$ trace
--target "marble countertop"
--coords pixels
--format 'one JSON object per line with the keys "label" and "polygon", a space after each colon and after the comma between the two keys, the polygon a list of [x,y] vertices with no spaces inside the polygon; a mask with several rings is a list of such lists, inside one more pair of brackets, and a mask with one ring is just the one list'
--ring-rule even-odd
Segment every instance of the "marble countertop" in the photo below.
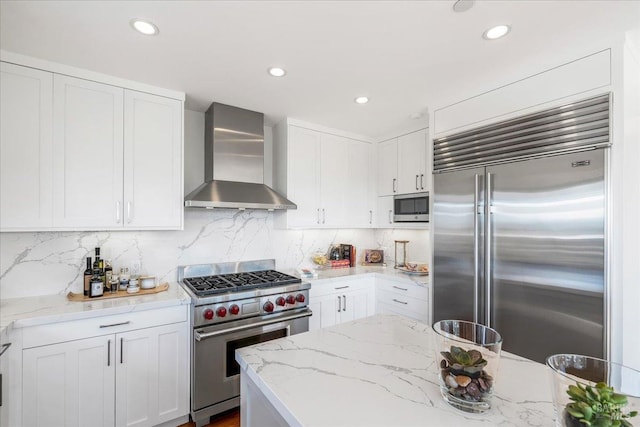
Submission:
{"label": "marble countertop", "polygon": [[237,350],[236,358],[243,370],[257,385],[284,419],[292,426],[416,426],[424,425],[451,426],[548,426],[555,424],[547,368],[543,365],[503,351],[496,382],[492,408],[484,414],[469,414],[450,407],[440,395],[432,345],[432,331],[429,325],[392,315],[378,315]]}
{"label": "marble countertop", "polygon": [[178,283],[169,283],[169,290],[153,294],[137,295],[119,298],[102,299],[98,298],[87,302],[69,301],[65,295],[50,295],[0,300],[0,333],[11,328],[19,328],[66,321],[152,309],[187,304],[191,302],[190,298]]}
{"label": "marble countertop", "polygon": [[312,283],[317,280],[322,280],[339,279],[352,276],[365,275],[379,275],[383,277],[387,277],[402,281],[409,281],[417,284],[421,286],[428,286],[429,282],[429,275],[425,275],[409,274],[393,268],[392,266],[380,267],[356,266],[358,267],[346,268],[341,268],[321,270],[317,270],[317,277],[307,279],[303,279]]}

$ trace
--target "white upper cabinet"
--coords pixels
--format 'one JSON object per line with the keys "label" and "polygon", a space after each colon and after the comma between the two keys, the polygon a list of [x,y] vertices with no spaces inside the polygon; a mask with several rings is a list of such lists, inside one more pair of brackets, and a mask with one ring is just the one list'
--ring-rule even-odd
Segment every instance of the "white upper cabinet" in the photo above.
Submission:
{"label": "white upper cabinet", "polygon": [[[183,229],[183,98],[166,90],[158,89],[162,96],[120,87],[115,85],[2,62],[1,119],[1,231],[164,229]],[[82,76],[83,70],[71,69]],[[132,83],[132,87],[150,88]]]}
{"label": "white upper cabinet", "polygon": [[182,152],[182,103],[178,100],[129,90],[124,90],[124,186],[123,209],[124,227],[136,229],[151,228],[181,228],[183,215]]}
{"label": "white upper cabinet", "polygon": [[2,62],[0,66],[0,163],[0,231],[11,231],[52,227],[52,179],[53,173],[52,156],[53,152],[52,139],[52,95],[53,77],[52,73]]}
{"label": "white upper cabinet", "polygon": [[365,228],[372,227],[373,206],[372,189],[373,176],[372,171],[372,145],[368,142],[358,140],[341,135],[290,124],[285,121],[274,129],[275,159],[275,188],[297,205],[297,209],[278,213],[276,224],[281,227],[290,228]]}
{"label": "white upper cabinet", "polygon": [[429,169],[427,161],[427,134],[426,130],[422,130],[398,137],[398,182],[397,193],[402,194],[428,191],[429,187],[429,179],[430,173],[426,173]]}
{"label": "white upper cabinet", "polygon": [[53,156],[54,172],[53,187],[54,227],[66,228],[81,227],[94,227],[103,229],[122,228],[123,146],[124,117],[123,112],[123,89],[113,86],[61,75],[54,75],[54,149]]}
{"label": "white upper cabinet", "polygon": [[398,188],[398,138],[393,138],[393,139],[380,143],[378,147],[378,196],[389,196],[395,194]]}
{"label": "white upper cabinet", "polygon": [[291,126],[289,130],[289,137],[292,143],[288,144],[289,157],[296,160],[287,163],[289,179],[287,197],[297,205],[297,209],[288,211],[288,227],[318,227],[321,221],[320,202],[320,154],[321,134],[312,130]]}
{"label": "white upper cabinet", "polygon": [[431,168],[429,160],[429,153],[427,129],[424,129],[407,134],[379,143],[378,148],[378,196],[389,196],[397,194],[405,194],[429,191],[431,180]]}

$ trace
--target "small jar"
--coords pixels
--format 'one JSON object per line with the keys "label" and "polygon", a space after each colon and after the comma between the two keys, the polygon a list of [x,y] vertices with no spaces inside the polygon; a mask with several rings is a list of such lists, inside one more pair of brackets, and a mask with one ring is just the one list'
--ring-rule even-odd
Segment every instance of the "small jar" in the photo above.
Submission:
{"label": "small jar", "polygon": [[129,271],[128,267],[121,267],[119,277],[119,284],[120,282],[119,289],[121,291],[126,291],[129,284],[130,274],[129,276]]}
{"label": "small jar", "polygon": [[119,280],[117,276],[112,276],[110,282],[110,289],[111,293],[116,293],[119,289]]}

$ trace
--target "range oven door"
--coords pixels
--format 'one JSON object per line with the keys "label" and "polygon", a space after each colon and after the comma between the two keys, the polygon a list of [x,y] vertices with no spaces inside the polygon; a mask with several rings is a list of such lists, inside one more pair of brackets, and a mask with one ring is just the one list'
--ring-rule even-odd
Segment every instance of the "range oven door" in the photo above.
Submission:
{"label": "range oven door", "polygon": [[313,313],[307,308],[292,310],[279,314],[241,320],[236,322],[195,329],[193,334],[192,395],[192,410],[197,411],[207,407],[240,396],[240,383],[239,378],[240,368],[235,359],[235,350],[240,348],[275,339],[308,331],[309,318]]}

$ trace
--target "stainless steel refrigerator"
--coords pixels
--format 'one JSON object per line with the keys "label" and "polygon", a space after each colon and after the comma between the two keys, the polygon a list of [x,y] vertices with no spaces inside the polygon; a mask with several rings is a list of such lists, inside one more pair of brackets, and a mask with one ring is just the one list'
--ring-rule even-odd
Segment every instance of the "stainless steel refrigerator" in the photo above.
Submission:
{"label": "stainless steel refrigerator", "polygon": [[434,259],[432,274],[434,320],[459,319],[481,322],[497,330],[503,337],[503,349],[540,362],[555,353],[574,353],[606,358],[605,274],[606,148],[609,144],[609,94],[441,139],[434,140],[434,182],[433,207]]}

